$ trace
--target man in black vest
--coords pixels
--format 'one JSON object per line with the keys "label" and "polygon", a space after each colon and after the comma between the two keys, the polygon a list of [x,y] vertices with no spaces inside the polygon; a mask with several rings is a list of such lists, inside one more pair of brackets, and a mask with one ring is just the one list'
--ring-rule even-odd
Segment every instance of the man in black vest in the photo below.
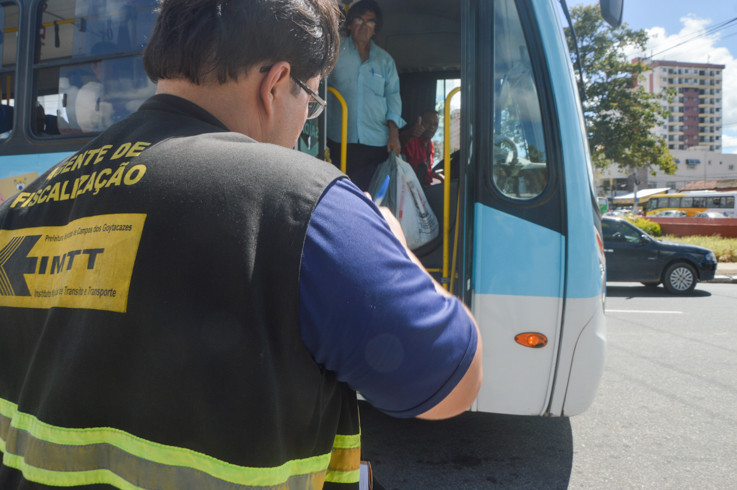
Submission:
{"label": "man in black vest", "polygon": [[358,487],[360,446],[356,390],[383,412],[399,417],[448,418],[469,408],[481,384],[481,341],[474,321],[464,305],[434,282],[407,248],[396,219],[375,205],[331,165],[292,150],[306,118],[316,116],[325,105],[315,92],[336,61],[339,13],[333,0],[164,0],[143,63],[159,90],[138,111],[107,130],[75,154],[61,162],[0,207],[0,438],[3,442],[0,489],[104,484],[121,488],[307,488]]}

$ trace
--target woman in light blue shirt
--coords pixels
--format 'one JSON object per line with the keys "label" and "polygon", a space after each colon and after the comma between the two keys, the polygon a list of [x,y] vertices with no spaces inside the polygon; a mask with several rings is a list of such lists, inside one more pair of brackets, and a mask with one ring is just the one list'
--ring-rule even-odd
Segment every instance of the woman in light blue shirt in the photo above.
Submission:
{"label": "woman in light blue shirt", "polygon": [[[373,42],[372,38],[380,30],[382,23],[382,13],[374,0],[361,0],[350,8],[344,26],[346,37],[342,38],[338,62],[328,80],[329,85],[339,91],[348,105],[347,141],[348,145],[346,173],[361,190],[367,190],[376,167],[387,159],[389,150],[399,154],[401,150],[398,131],[406,123],[401,117],[401,101],[399,89],[399,78],[394,61],[388,53]],[[340,166],[341,111],[334,109],[328,112],[328,144],[333,162]],[[340,107],[339,102],[330,93],[328,104],[335,108]]]}

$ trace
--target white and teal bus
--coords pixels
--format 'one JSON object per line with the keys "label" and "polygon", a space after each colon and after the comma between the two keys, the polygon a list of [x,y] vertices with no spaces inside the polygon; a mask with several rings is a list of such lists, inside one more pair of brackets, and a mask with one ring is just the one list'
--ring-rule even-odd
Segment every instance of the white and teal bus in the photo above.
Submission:
{"label": "white and teal bus", "polygon": [[[411,121],[427,107],[440,109],[444,183],[427,188],[427,197],[442,224],[440,238],[416,251],[423,263],[470,306],[478,321],[484,340],[485,379],[474,410],[509,414],[567,416],[583,412],[593,401],[603,369],[605,346],[605,272],[599,212],[576,83],[560,19],[566,2],[553,0],[379,0],[386,21],[376,41],[394,57],[400,76],[404,120]],[[133,111],[156,89],[143,72],[140,57],[153,24],[155,0],[4,0],[0,2],[2,65],[0,69],[0,200],[12,198],[12,194],[102,130]],[[325,155],[325,123],[323,115],[307,126],[298,147],[321,157]],[[621,17],[621,2],[602,0],[602,12],[609,18]],[[342,111],[334,93],[327,111]]]}

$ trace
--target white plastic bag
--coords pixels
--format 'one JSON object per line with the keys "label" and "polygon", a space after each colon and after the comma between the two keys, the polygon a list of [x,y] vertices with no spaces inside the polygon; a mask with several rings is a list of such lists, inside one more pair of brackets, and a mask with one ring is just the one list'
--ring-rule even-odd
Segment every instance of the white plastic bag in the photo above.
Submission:
{"label": "white plastic bag", "polygon": [[389,191],[384,199],[383,204],[391,210],[401,224],[409,248],[414,250],[436,238],[439,232],[438,220],[429,205],[421,185],[412,167],[406,162],[391,152],[388,160],[378,167],[369,187],[369,193],[374,196],[383,182],[386,175],[390,175]]}

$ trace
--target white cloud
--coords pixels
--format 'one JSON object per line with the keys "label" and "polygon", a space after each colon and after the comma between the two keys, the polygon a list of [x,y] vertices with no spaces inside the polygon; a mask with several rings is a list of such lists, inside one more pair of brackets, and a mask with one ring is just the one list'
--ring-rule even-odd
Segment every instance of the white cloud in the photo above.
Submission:
{"label": "white cloud", "polygon": [[633,57],[638,56],[647,56],[657,60],[664,60],[725,65],[722,81],[722,91],[723,152],[728,153],[737,153],[737,129],[729,129],[737,127],[737,64],[736,53],[731,53],[726,47],[717,47],[721,34],[717,32],[709,35],[704,35],[712,21],[690,15],[681,18],[682,28],[677,34],[668,34],[664,27],[654,27],[646,30],[649,36],[648,44],[645,53],[627,53]]}
{"label": "white cloud", "polygon": [[732,153],[737,154],[737,131],[733,131],[729,132],[725,131],[723,135],[723,153]]}

